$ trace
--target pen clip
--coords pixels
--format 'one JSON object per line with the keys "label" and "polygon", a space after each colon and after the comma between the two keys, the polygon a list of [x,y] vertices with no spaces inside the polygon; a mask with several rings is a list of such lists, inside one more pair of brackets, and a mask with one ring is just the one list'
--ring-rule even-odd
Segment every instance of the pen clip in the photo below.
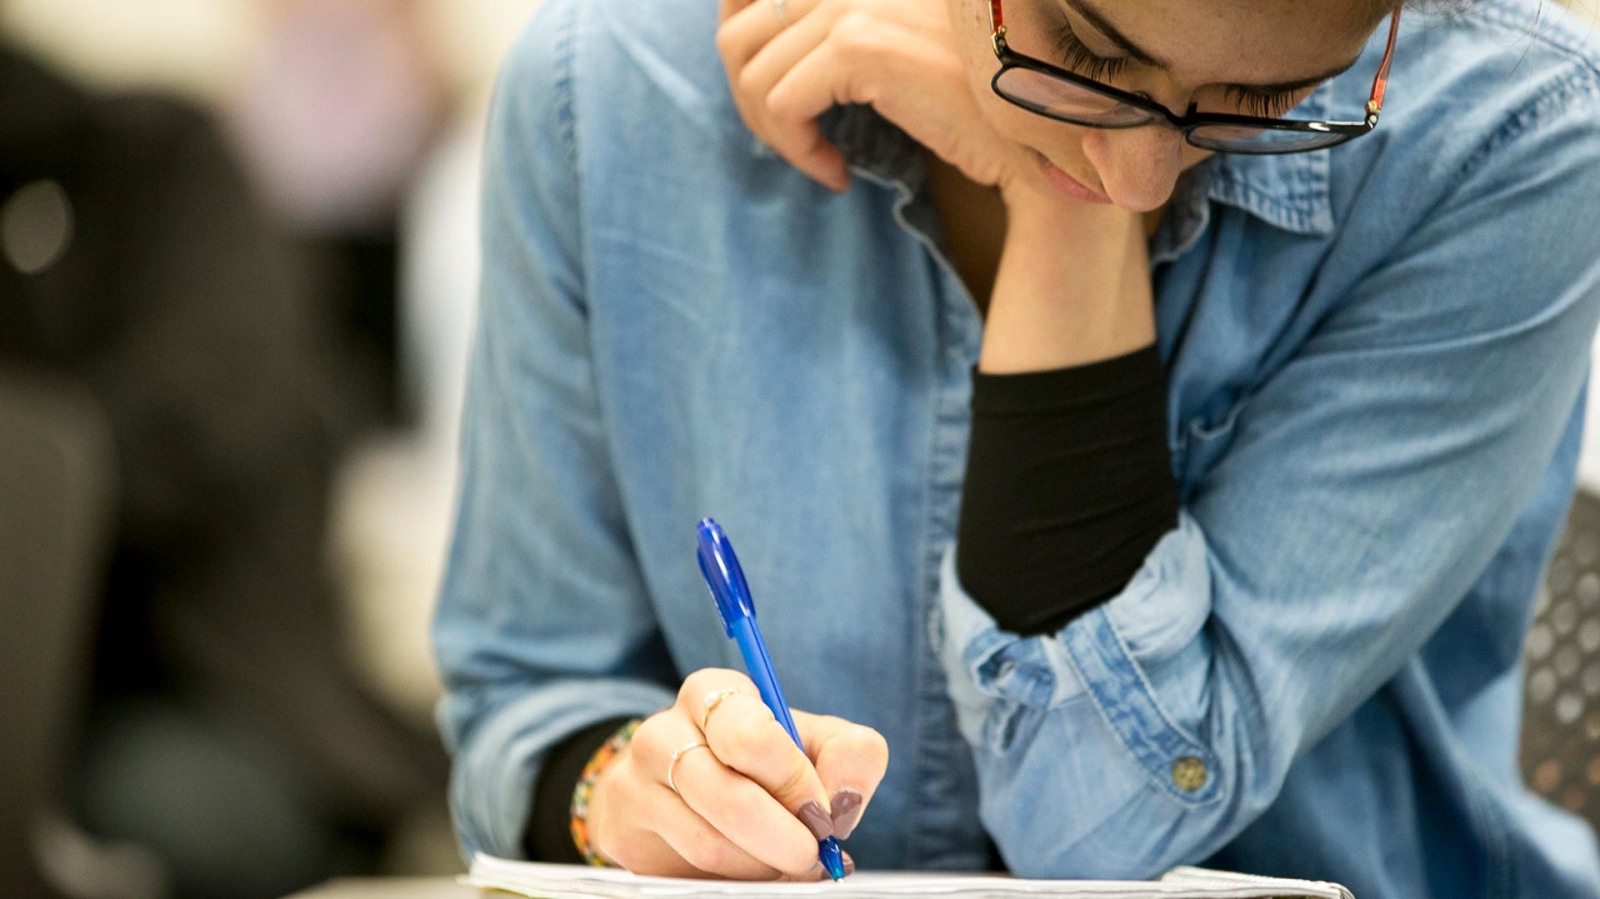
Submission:
{"label": "pen clip", "polygon": [[697,526],[698,548],[697,556],[702,574],[713,597],[728,635],[733,636],[734,623],[745,618],[753,619],[755,615],[753,600],[736,555],[722,528],[713,519],[705,518]]}

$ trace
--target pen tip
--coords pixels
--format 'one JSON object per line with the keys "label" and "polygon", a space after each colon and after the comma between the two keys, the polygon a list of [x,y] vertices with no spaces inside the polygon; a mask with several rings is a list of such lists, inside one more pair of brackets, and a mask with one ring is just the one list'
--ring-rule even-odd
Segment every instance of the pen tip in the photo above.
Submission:
{"label": "pen tip", "polygon": [[820,857],[828,873],[834,882],[840,881],[845,877],[846,872],[841,849],[836,838],[831,836],[819,842]]}

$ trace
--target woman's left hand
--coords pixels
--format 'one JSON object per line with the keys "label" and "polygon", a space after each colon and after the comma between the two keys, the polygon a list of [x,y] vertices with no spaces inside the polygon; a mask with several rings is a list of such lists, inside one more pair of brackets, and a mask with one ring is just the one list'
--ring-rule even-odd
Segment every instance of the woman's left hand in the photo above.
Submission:
{"label": "woman's left hand", "polygon": [[837,191],[849,185],[848,167],[838,148],[823,138],[815,119],[837,103],[866,103],[973,182],[998,188],[1007,210],[1006,239],[993,289],[980,368],[993,373],[1041,370],[1103,360],[1149,344],[1154,338],[1151,285],[1141,216],[1118,207],[1067,200],[1047,182],[1032,152],[1000,135],[984,116],[968,82],[944,0],[721,0],[722,23],[716,37],[736,102],[748,127],[780,155],[812,178]]}
{"label": "woman's left hand", "polygon": [[721,24],[716,38],[738,108],[749,128],[778,154],[813,179],[834,190],[845,190],[851,176],[839,149],[822,137],[816,118],[836,104],[867,103],[925,147],[979,184],[1006,189],[1020,180],[1041,180],[1024,151],[999,136],[979,111],[956,48],[944,0],[721,0]]}

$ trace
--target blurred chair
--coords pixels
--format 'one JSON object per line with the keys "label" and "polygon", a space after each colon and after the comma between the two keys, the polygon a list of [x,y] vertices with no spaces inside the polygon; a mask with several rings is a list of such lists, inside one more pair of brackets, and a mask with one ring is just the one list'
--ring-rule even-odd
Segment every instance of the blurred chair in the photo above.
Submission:
{"label": "blurred chair", "polygon": [[1522,769],[1529,786],[1557,804],[1582,816],[1600,830],[1600,496],[1580,490],[1575,498],[1566,526],[1552,559],[1527,642]]}
{"label": "blurred chair", "polygon": [[11,899],[55,896],[40,866],[40,835],[61,832],[63,826],[47,824],[57,818],[63,765],[81,703],[90,656],[93,605],[104,563],[113,499],[113,467],[108,428],[88,390],[66,383],[0,373],[0,686],[0,829],[0,881]]}
{"label": "blurred chair", "polygon": [[[424,806],[442,816],[448,763],[432,726],[404,721],[372,697],[353,673],[345,651],[343,614],[324,558],[329,476],[375,403],[363,389],[362,364],[329,322],[323,294],[300,252],[259,204],[211,117],[163,95],[105,96],[84,90],[48,65],[0,45],[0,357],[8,368],[80,381],[102,410],[116,458],[115,515],[106,517],[108,548],[93,569],[93,663],[43,647],[34,621],[0,622],[0,643],[23,639],[22,663],[7,644],[0,656],[28,672],[41,657],[84,668],[88,709],[63,761],[71,766],[62,785],[71,822],[40,830],[46,869],[73,880],[53,885],[72,895],[169,895],[183,899],[273,899],[335,875],[370,873],[386,858],[394,829]],[[24,479],[13,489],[33,492],[0,503],[0,513],[68,514],[45,486]],[[83,871],[120,870],[130,858],[157,872],[160,890],[129,891],[129,878],[84,878]],[[0,586],[0,604],[27,602],[16,614],[42,614],[28,593]],[[0,896],[12,896],[11,883],[0,871]],[[25,560],[63,554],[23,549]]]}

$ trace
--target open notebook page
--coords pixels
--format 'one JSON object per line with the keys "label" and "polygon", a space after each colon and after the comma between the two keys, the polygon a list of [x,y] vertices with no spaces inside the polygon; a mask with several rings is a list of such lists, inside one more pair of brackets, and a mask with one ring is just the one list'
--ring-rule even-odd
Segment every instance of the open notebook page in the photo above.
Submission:
{"label": "open notebook page", "polygon": [[1337,884],[1255,877],[1191,868],[1178,868],[1159,881],[1101,881],[1029,880],[1000,876],[911,872],[859,872],[838,883],[755,883],[637,876],[617,869],[511,861],[478,854],[464,883],[536,899],[677,899],[681,897],[738,897],[742,899],[799,899],[816,896],[831,899],[890,899],[929,896],[951,899],[1023,899],[1027,897],[1058,897],[1062,899],[1352,899],[1350,892]]}

